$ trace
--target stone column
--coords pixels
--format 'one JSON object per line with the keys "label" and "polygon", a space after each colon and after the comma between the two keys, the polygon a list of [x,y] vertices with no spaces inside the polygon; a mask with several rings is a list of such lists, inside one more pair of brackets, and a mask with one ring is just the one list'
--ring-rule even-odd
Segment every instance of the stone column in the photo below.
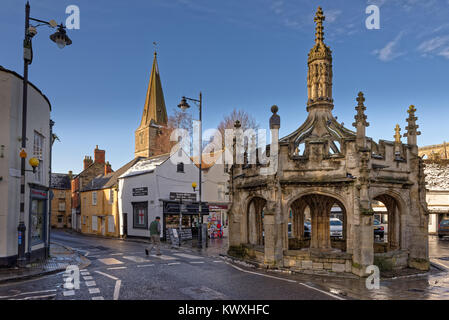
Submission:
{"label": "stone column", "polygon": [[318,195],[309,195],[304,197],[304,200],[309,207],[312,219],[312,234],[310,248],[331,249],[330,232],[330,213],[332,206],[335,202],[334,198]]}
{"label": "stone column", "polygon": [[264,227],[264,264],[271,266],[275,266],[279,263],[276,258],[276,238],[275,211],[275,207],[271,200],[267,205],[264,211],[264,217],[263,221]]}

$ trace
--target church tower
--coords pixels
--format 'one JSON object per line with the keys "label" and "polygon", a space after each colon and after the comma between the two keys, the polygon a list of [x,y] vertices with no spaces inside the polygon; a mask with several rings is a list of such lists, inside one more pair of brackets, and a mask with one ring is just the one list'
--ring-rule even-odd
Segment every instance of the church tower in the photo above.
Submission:
{"label": "church tower", "polygon": [[168,119],[160,77],[157,62],[157,54],[155,51],[151,74],[146,96],[142,117],[140,125],[135,132],[135,157],[149,157],[159,155],[167,152],[166,144],[161,139],[167,129],[167,125]]}

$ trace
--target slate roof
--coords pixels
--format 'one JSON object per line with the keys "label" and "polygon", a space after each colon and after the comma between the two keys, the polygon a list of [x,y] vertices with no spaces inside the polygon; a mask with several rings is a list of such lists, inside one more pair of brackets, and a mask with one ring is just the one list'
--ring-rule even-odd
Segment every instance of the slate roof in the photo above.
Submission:
{"label": "slate roof", "polygon": [[108,182],[114,173],[110,173],[106,175],[102,174],[97,176],[90,181],[81,191],[89,191],[94,190],[103,189],[105,184]]}
{"label": "slate roof", "polygon": [[51,188],[56,189],[71,189],[71,182],[68,174],[56,173],[51,173]]}
{"label": "slate roof", "polygon": [[120,177],[121,178],[143,174],[153,172],[156,167],[160,165],[168,159],[170,158],[170,154],[169,153],[161,155],[147,158],[142,158],[122,174]]}
{"label": "slate roof", "polygon": [[81,191],[89,191],[110,188],[117,184],[119,177],[130,168],[137,162],[142,159],[145,159],[142,157],[137,157],[126,164],[117,170],[106,175],[102,174],[97,176],[88,183]]}

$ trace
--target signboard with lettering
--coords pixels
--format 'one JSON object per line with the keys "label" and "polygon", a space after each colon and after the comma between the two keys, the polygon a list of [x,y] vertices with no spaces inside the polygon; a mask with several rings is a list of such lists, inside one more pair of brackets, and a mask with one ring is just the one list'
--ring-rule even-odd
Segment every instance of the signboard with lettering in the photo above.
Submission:
{"label": "signboard with lettering", "polygon": [[172,246],[179,246],[179,238],[177,230],[174,228],[170,228],[166,231],[168,231],[168,235]]}
{"label": "signboard with lettering", "polygon": [[144,196],[148,195],[148,187],[140,187],[138,188],[133,188],[132,191],[133,196]]}
{"label": "signboard with lettering", "polygon": [[182,199],[185,200],[196,201],[197,196],[196,193],[188,193],[174,192],[170,192],[170,200],[178,200]]}

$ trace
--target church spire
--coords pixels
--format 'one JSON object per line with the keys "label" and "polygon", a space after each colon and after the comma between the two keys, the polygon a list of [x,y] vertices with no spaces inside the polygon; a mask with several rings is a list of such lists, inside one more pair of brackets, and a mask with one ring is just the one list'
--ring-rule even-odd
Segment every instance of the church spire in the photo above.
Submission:
{"label": "church spire", "polygon": [[157,53],[155,50],[154,55],[153,64],[146,96],[143,113],[141,121],[139,128],[149,126],[151,122],[153,122],[159,125],[166,125],[168,120],[164,97],[161,83],[157,61]]}

